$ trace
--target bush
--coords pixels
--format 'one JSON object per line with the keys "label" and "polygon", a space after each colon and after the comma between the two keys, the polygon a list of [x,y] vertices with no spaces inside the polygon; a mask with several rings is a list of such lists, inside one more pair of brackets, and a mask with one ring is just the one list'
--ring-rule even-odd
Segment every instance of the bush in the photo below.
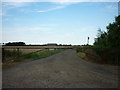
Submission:
{"label": "bush", "polygon": [[95,48],[94,51],[102,58],[102,62],[112,64],[119,65],[120,64],[119,59],[120,61],[120,50],[118,49],[104,48],[105,49]]}

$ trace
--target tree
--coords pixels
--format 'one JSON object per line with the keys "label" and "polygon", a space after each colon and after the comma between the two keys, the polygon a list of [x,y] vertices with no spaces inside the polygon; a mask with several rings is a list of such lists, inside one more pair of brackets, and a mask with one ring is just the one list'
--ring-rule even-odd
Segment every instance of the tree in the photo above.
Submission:
{"label": "tree", "polygon": [[102,32],[100,28],[98,31],[97,39],[96,37],[94,44],[97,48],[98,47],[102,48],[107,47],[107,33],[103,31]]}
{"label": "tree", "polygon": [[101,31],[101,29],[98,30],[98,35],[96,39],[95,40],[94,45],[97,47],[103,48],[101,47],[106,48],[106,47],[113,48],[120,48],[120,15],[117,17],[115,17],[115,23],[114,21],[111,25],[111,23],[105,28],[107,28],[107,32]]}
{"label": "tree", "polygon": [[23,42],[10,42],[5,44],[7,46],[20,46],[27,45]]}
{"label": "tree", "polygon": [[120,48],[120,14],[119,16],[115,18],[115,22],[111,24],[111,23],[107,26],[108,34],[108,43],[109,47],[111,47]]}

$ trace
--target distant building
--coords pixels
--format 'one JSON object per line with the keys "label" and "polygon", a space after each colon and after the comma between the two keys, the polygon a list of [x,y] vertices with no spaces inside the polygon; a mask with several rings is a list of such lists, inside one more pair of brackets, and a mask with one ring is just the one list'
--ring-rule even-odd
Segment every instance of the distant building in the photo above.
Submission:
{"label": "distant building", "polygon": [[48,43],[47,46],[57,46],[57,44],[55,43]]}

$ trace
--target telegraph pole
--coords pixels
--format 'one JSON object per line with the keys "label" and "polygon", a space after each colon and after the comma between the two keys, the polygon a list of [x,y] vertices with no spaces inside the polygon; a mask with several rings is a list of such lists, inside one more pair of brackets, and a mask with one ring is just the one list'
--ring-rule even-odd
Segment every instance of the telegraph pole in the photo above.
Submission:
{"label": "telegraph pole", "polygon": [[89,45],[89,38],[88,36],[87,45]]}

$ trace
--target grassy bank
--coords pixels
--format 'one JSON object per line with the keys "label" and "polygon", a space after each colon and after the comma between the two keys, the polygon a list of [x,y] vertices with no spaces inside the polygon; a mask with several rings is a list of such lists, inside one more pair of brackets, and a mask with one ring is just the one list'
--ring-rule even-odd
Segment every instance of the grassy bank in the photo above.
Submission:
{"label": "grassy bank", "polygon": [[96,54],[94,50],[86,48],[77,48],[76,51],[78,56],[84,60],[96,63],[101,63],[101,59],[99,55]]}
{"label": "grassy bank", "polygon": [[14,60],[15,62],[19,62],[23,60],[30,59],[34,60],[43,58],[48,57],[55,54],[60,52],[64,50],[60,49],[58,50],[46,50],[35,53],[32,53],[26,54],[21,57]]}
{"label": "grassy bank", "polygon": [[100,64],[104,64],[115,65],[119,65],[119,61],[118,61],[120,57],[119,53],[120,55],[120,53],[119,49],[110,49],[104,48],[106,49],[98,48],[93,48],[95,47],[87,48],[89,47],[85,48],[86,47],[82,48],[78,48],[76,49],[77,53],[82,59],[92,62]]}
{"label": "grassy bank", "polygon": [[[20,55],[22,56],[17,57],[17,53],[16,55],[17,51],[16,53],[14,51],[14,54],[12,50],[11,54],[9,50],[8,53],[6,50],[6,54],[7,52],[8,54],[7,58],[9,56],[11,56],[11,57],[15,55],[16,58],[14,58],[10,60],[3,63],[3,68],[8,68],[14,65],[24,62],[35,60],[43,58],[48,57],[50,56],[61,52],[65,50],[63,49],[60,49],[56,50],[45,50],[33,53],[23,54]],[[21,51],[21,53],[22,53],[22,52]]]}

